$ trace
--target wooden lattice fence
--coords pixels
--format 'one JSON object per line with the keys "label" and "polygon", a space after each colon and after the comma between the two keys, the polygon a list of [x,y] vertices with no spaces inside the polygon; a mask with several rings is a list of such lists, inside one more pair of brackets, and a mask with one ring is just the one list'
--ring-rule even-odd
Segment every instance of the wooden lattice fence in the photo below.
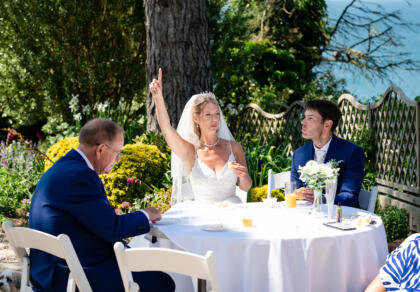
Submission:
{"label": "wooden lattice fence", "polygon": [[[340,97],[337,103],[342,112],[343,116],[337,130],[337,136],[355,142],[364,148],[377,174],[376,180],[379,191],[379,200],[382,206],[395,205],[408,211],[410,215],[410,226],[412,230],[420,231],[420,153],[419,149],[420,141],[420,102],[415,102],[407,98],[401,89],[395,86],[391,86],[386,91],[383,97],[377,103],[365,105],[358,103],[352,95],[345,94]],[[235,135],[245,146],[250,139],[257,137],[264,143],[271,141],[288,149],[288,154],[305,143],[301,135],[301,120],[305,105],[301,102],[294,102],[284,113],[270,114],[265,112],[255,104],[250,104],[243,109],[236,118],[231,119],[230,125]]]}

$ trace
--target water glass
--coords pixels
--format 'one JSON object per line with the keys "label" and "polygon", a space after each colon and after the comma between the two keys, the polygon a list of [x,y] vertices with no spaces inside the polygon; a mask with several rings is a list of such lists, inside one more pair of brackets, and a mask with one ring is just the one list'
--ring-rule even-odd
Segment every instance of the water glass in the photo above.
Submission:
{"label": "water glass", "polygon": [[286,181],[285,184],[285,195],[291,194],[295,193],[296,189],[296,182],[292,181]]}
{"label": "water glass", "polygon": [[337,183],[337,179],[331,179],[326,181],[326,189],[325,196],[327,201],[328,215],[328,219],[330,220],[334,220],[335,216],[335,209],[334,202],[336,193]]}

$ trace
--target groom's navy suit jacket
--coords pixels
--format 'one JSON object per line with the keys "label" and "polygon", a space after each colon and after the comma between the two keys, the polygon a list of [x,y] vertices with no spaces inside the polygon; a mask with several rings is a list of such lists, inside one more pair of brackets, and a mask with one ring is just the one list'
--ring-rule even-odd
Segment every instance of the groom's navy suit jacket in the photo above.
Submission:
{"label": "groom's navy suit jacket", "polygon": [[[337,185],[337,193],[335,199],[335,204],[340,203],[345,206],[359,207],[358,201],[358,197],[361,187],[362,181],[364,177],[364,170],[365,156],[362,148],[350,142],[333,135],[325,157],[324,162],[327,162],[333,159],[339,162],[339,168],[340,168]],[[299,166],[303,166],[310,160],[314,160],[314,148],[312,141],[295,150],[292,158],[291,175],[291,180],[296,182],[298,188],[306,185],[299,179],[300,173],[298,172]]]}
{"label": "groom's navy suit jacket", "polygon": [[[123,291],[122,282],[113,250],[113,245],[116,241],[148,232],[150,228],[147,217],[141,212],[134,212],[129,214],[117,216],[108,201],[103,184],[96,172],[89,168],[81,155],[76,150],[72,150],[55,163],[43,176],[37,186],[31,201],[29,224],[30,228],[42,231],[56,236],[63,233],[69,236],[86,274],[93,291]],[[30,270],[31,278],[36,287],[35,291],[64,291],[67,283],[68,270],[64,261],[40,251],[32,249],[30,253],[31,268]]]}

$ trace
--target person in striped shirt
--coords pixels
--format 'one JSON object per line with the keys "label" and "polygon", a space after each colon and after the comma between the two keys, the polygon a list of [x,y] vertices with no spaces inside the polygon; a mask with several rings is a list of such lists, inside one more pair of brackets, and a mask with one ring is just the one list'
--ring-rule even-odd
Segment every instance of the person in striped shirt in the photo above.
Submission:
{"label": "person in striped shirt", "polygon": [[386,262],[381,268],[378,275],[370,284],[364,292],[395,291],[420,291],[420,233],[415,233],[408,237],[400,246],[387,256]]}

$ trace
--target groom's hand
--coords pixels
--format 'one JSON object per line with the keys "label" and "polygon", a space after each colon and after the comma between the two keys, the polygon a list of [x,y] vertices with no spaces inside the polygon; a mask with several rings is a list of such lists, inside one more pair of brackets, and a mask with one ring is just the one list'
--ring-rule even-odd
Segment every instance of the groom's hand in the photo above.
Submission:
{"label": "groom's hand", "polygon": [[314,193],[312,189],[310,189],[306,188],[306,189],[302,191],[302,196],[303,194],[304,200],[306,200],[312,202],[313,202],[314,197]]}
{"label": "groom's hand", "polygon": [[143,210],[149,215],[149,220],[153,223],[157,222],[157,221],[161,220],[161,212],[157,209],[153,207],[147,207]]}

